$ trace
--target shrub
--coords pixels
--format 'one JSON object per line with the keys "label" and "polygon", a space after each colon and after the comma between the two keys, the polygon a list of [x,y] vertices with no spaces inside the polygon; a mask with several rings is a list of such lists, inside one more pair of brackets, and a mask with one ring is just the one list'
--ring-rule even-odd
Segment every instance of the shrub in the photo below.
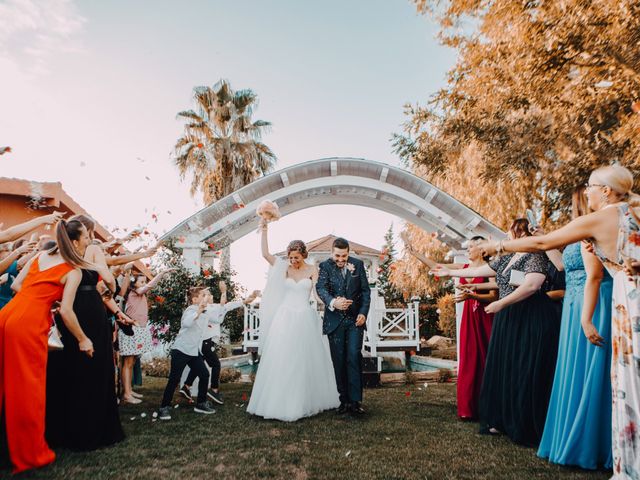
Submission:
{"label": "shrub", "polygon": [[454,295],[452,294],[446,294],[437,300],[439,318],[438,322],[438,326],[445,336],[454,339],[456,338],[456,313]]}
{"label": "shrub", "polygon": [[164,357],[160,357],[151,360],[142,364],[142,368],[147,376],[155,377],[168,378],[170,369],[170,358]]}
{"label": "shrub", "polygon": [[220,383],[231,383],[235,382],[240,379],[242,373],[238,370],[233,368],[222,368],[220,375]]}

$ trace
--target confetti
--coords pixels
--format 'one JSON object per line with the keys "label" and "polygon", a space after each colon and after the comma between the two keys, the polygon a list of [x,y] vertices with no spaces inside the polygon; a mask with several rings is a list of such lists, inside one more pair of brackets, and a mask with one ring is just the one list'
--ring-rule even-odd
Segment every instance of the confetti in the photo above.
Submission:
{"label": "confetti", "polygon": [[7,146],[3,147],[0,147],[0,155],[7,153],[11,153],[12,151],[11,147]]}
{"label": "confetti", "polygon": [[158,417],[158,413],[154,411],[152,415],[152,419],[153,417],[154,419]]}
{"label": "confetti", "polygon": [[428,386],[428,383],[425,382],[424,385],[425,390]]}
{"label": "confetti", "polygon": [[202,143],[198,143],[197,146],[199,148],[203,148],[203,144]]}
{"label": "confetti", "polygon": [[146,418],[147,414],[143,412],[143,413],[140,414],[141,418]]}
{"label": "confetti", "polygon": [[158,216],[156,214],[152,214],[151,217],[157,224],[158,221]]}
{"label": "confetti", "polygon": [[136,157],[136,159],[142,163],[146,162],[144,161],[146,160],[140,157]]}
{"label": "confetti", "polygon": [[80,167],[86,167],[86,162],[82,161],[80,163]]}
{"label": "confetti", "polygon": [[389,437],[385,437],[385,440],[389,441],[392,439]]}
{"label": "confetti", "polygon": [[173,213],[169,210],[167,210],[167,214],[171,215]]}
{"label": "confetti", "polygon": [[345,457],[349,457],[351,454],[351,450],[350,450],[346,452]]}
{"label": "confetti", "polygon": [[174,406],[174,410],[175,409],[179,408],[179,404],[177,404]]}
{"label": "confetti", "polygon": [[149,181],[151,180],[149,176],[145,176],[145,178],[148,182]]}
{"label": "confetti", "polygon": [[133,421],[137,418],[135,417],[131,417],[130,420]]}

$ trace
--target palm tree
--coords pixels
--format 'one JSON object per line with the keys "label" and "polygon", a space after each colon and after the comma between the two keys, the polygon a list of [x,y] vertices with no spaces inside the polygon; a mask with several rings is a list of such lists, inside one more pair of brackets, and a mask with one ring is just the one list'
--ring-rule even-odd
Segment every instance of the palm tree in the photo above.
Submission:
{"label": "palm tree", "polygon": [[[253,110],[257,105],[257,95],[250,89],[234,91],[227,80],[221,80],[212,87],[205,86],[195,87],[192,93],[197,109],[178,112],[177,117],[185,122],[184,133],[176,142],[174,153],[174,160],[182,179],[191,174],[191,196],[202,194],[203,202],[208,205],[228,195],[272,170],[276,161],[276,156],[261,140],[262,133],[270,127],[271,123],[263,120],[252,121]],[[229,249],[224,249],[221,261],[223,270],[230,270]]]}

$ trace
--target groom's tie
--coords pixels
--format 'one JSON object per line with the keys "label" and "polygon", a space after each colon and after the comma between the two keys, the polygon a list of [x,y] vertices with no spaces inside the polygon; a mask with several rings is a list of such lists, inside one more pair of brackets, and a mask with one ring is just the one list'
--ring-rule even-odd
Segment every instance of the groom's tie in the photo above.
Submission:
{"label": "groom's tie", "polygon": [[347,278],[346,277],[346,266],[341,268],[341,274],[343,279]]}

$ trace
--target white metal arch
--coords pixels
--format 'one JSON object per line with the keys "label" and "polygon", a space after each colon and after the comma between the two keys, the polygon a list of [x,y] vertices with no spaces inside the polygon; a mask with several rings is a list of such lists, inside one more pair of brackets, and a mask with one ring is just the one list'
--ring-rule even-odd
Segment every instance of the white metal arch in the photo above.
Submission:
{"label": "white metal arch", "polygon": [[259,219],[255,212],[258,205],[266,199],[276,202],[284,216],[308,208],[330,204],[348,204],[368,207],[388,212],[431,232],[439,232],[441,240],[454,249],[461,249],[465,240],[477,235],[500,238],[505,234],[479,214],[423,179],[411,173],[384,163],[356,158],[335,157],[309,161],[292,166],[261,178],[226,197],[204,208],[185,220],[163,236],[164,240],[173,239],[186,255],[199,263],[199,258],[195,258],[195,251],[212,244],[218,249],[225,247],[257,228]]}

